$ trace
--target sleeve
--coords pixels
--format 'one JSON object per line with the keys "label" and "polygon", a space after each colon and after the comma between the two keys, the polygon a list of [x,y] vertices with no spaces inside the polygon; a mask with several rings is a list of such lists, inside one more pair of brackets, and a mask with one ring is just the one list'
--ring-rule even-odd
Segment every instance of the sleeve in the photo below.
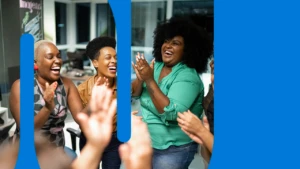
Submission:
{"label": "sleeve", "polygon": [[[182,72],[176,78],[173,82],[169,89],[167,96],[169,98],[170,102],[168,106],[164,107],[164,113],[160,114],[156,111],[152,111],[152,112],[156,112],[155,114],[160,117],[163,122],[167,125],[168,125],[168,121],[176,121],[177,119],[177,113],[186,111],[191,108],[191,107],[195,102],[196,99],[202,95],[200,94],[204,92],[204,87],[199,77],[193,73],[189,72],[186,73]],[[154,104],[152,108],[156,109]]]}
{"label": "sleeve", "polygon": [[80,84],[77,88],[78,92],[80,96],[81,101],[84,108],[86,107],[88,102],[85,96],[86,94],[86,90],[87,92],[86,88],[87,86],[82,83],[83,84]]}

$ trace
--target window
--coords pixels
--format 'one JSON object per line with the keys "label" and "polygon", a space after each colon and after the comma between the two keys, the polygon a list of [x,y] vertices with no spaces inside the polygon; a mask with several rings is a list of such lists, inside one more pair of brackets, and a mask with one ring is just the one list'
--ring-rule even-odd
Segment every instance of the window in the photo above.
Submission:
{"label": "window", "polygon": [[202,15],[202,17],[200,18],[198,17],[193,19],[196,24],[204,28],[209,34],[211,39],[213,39],[214,25],[214,1],[212,0],[208,0],[188,1],[184,1],[180,0],[182,1],[174,1],[173,4],[173,15],[191,15],[195,14]]}
{"label": "window", "polygon": [[160,2],[133,2],[132,5],[132,28],[131,32],[132,36],[132,46],[139,46],[152,47],[153,43],[153,32],[159,22],[164,21],[166,18],[166,3],[167,2],[164,1]]}
{"label": "window", "polygon": [[97,37],[102,36],[108,36],[115,37],[115,23],[112,11],[109,5],[110,4],[97,4],[96,11],[97,9],[96,15],[97,19],[96,30],[96,35]]}
{"label": "window", "polygon": [[66,5],[65,3],[61,3],[55,2],[55,11],[56,29],[56,44],[58,45],[62,45],[67,44],[67,40],[66,31],[67,30],[66,23]]}
{"label": "window", "polygon": [[180,0],[182,1],[174,1],[173,4],[173,15],[181,15],[196,14],[211,15],[209,16],[213,15],[213,9],[214,1],[212,0],[191,1],[184,1]]}
{"label": "window", "polygon": [[90,40],[90,3],[77,3],[76,6],[76,17],[77,39],[77,44],[87,44]]}
{"label": "window", "polygon": [[68,59],[67,53],[67,49],[63,49],[65,50],[59,50],[60,52],[60,54],[62,61],[67,61]]}
{"label": "window", "polygon": [[[132,21],[131,26],[132,24],[131,32],[132,36],[131,49],[131,59],[134,63],[135,61],[135,55],[138,53],[136,52],[143,53],[146,59],[149,63],[153,58],[152,54],[153,46],[153,32],[157,25],[161,22],[166,20],[167,1],[158,1],[156,2],[132,2],[132,12],[131,19]],[[131,79],[135,79],[135,73],[132,67],[131,69]]]}

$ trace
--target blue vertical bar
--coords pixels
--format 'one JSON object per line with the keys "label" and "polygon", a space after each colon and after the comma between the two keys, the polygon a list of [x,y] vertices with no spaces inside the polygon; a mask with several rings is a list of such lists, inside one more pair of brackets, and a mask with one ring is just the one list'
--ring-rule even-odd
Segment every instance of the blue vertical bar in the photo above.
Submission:
{"label": "blue vertical bar", "polygon": [[130,94],[131,76],[130,72],[131,68],[130,61],[131,51],[130,49],[131,45],[131,0],[109,0],[109,3],[113,12],[114,17],[116,25],[117,33],[117,43],[118,63],[117,68],[118,80],[117,89],[118,87],[117,98],[117,136],[119,140],[123,142],[127,142],[130,138],[131,134],[131,107]]}
{"label": "blue vertical bar", "polygon": [[24,34],[21,36],[20,53],[20,95],[20,146],[17,163],[15,168],[18,169],[30,168],[33,169],[38,169],[39,167],[36,156],[34,144],[34,88],[33,82],[34,74],[33,76],[34,46],[34,39],[32,35],[28,34]]}

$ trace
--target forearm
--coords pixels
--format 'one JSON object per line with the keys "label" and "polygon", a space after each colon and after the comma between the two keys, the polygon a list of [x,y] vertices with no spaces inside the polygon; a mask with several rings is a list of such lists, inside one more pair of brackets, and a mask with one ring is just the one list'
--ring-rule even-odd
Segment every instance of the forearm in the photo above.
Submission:
{"label": "forearm", "polygon": [[168,106],[170,104],[170,100],[169,99],[160,89],[157,84],[154,80],[150,80],[146,82],[147,89],[150,96],[154,105],[160,114],[164,113],[164,107]]}
{"label": "forearm", "polygon": [[46,122],[48,119],[51,112],[48,108],[44,107],[39,111],[39,112],[36,116],[35,114],[34,121],[34,129],[37,130],[43,127],[43,126]]}
{"label": "forearm", "polygon": [[210,153],[208,149],[207,148],[207,147],[201,145],[201,155],[206,162],[209,163],[210,161],[211,155],[211,151]]}
{"label": "forearm", "polygon": [[87,143],[84,147],[80,154],[80,156],[72,163],[71,168],[72,169],[76,169],[91,168],[91,169],[95,168],[99,165],[102,154],[104,149],[103,148],[95,147]]}
{"label": "forearm", "polygon": [[132,92],[132,96],[140,96],[142,91],[142,86],[143,82],[137,79],[135,79],[131,84]]}
{"label": "forearm", "polygon": [[209,151],[211,153],[212,153],[214,138],[214,137],[212,133],[211,134],[209,130],[205,129],[201,130],[199,130],[199,132],[197,134],[198,137],[201,138],[201,139],[203,142],[205,146]]}

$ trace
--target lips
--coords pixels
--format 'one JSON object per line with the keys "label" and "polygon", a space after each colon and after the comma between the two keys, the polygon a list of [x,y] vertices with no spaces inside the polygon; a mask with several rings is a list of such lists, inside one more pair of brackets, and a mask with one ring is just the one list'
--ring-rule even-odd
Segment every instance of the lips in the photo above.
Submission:
{"label": "lips", "polygon": [[165,57],[171,57],[173,54],[173,52],[166,50],[165,50],[163,54]]}
{"label": "lips", "polygon": [[117,67],[115,66],[109,66],[108,68],[109,72],[114,73],[116,73],[117,69]]}
{"label": "lips", "polygon": [[53,74],[58,75],[60,74],[60,67],[56,66],[57,67],[53,67],[50,69]]}

